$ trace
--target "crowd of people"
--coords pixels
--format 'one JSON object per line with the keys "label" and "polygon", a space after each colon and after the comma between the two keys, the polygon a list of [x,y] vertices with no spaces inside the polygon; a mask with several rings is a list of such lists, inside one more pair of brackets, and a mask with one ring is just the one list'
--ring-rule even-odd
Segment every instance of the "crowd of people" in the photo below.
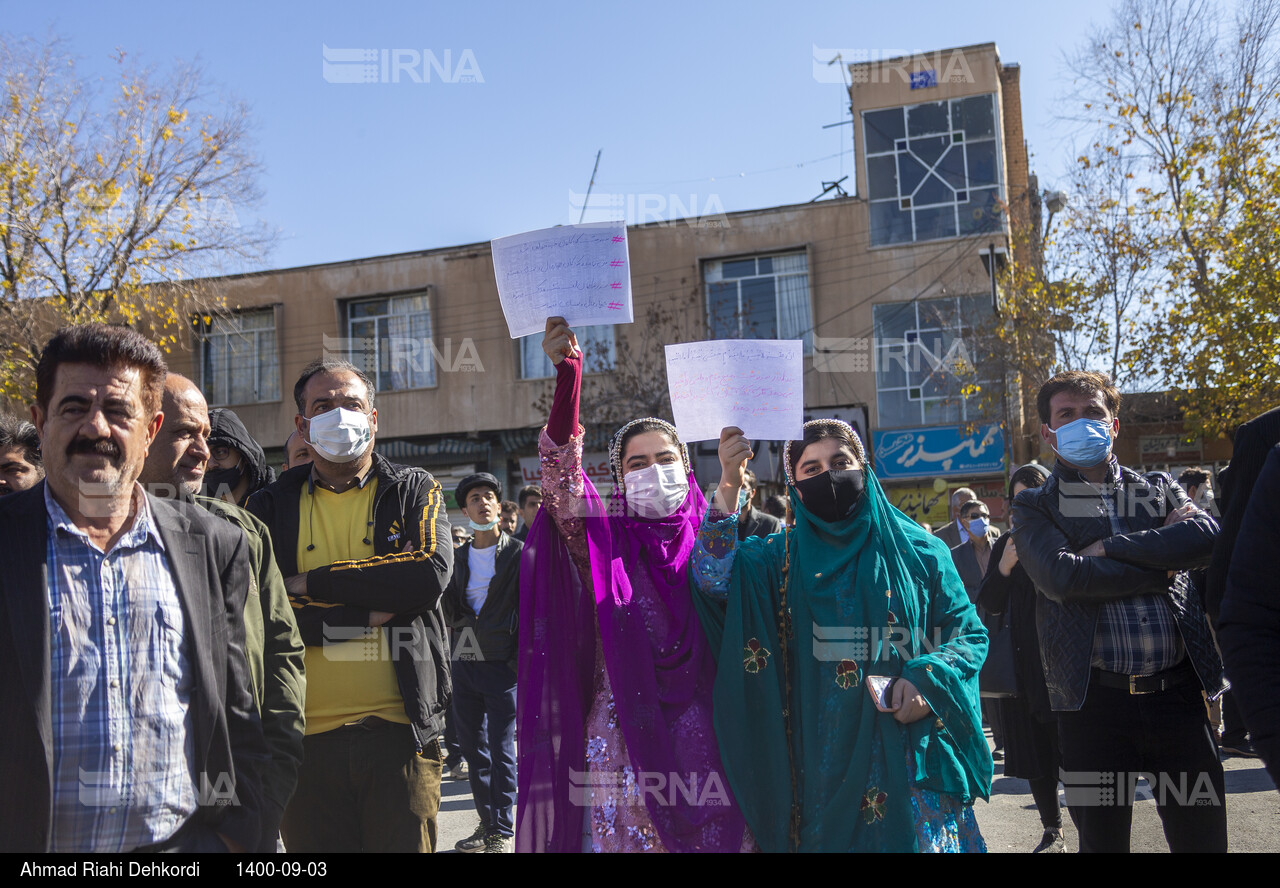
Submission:
{"label": "crowd of people", "polygon": [[0,533],[10,546],[0,588],[0,704],[9,715],[0,790],[25,804],[0,808],[0,849],[31,852],[254,852],[437,851],[442,779],[467,778],[479,822],[457,851],[985,851],[973,805],[989,798],[995,765],[1028,782],[1044,828],[1035,852],[1066,852],[1059,781],[1083,851],[1128,851],[1136,779],[1146,776],[1171,850],[1226,851],[1228,843],[1223,755],[1260,756],[1280,778],[1279,688],[1265,658],[1280,637],[1280,612],[1266,558],[1280,541],[1280,407],[1240,428],[1231,465],[1217,476],[1195,466],[1175,478],[1118,464],[1120,394],[1104,374],[1058,373],[1037,394],[1041,438],[1056,459],[1009,472],[1005,533],[970,487],[953,490],[947,523],[933,533],[891,505],[857,432],[839,419],[814,419],[782,452],[787,496],[762,497],[744,432],[725,427],[718,443],[719,478],[701,487],[676,427],[654,416],[625,423],[609,446],[613,490],[603,497],[583,470],[582,350],[565,320],[549,318],[542,346],[556,371],[554,398],[539,444],[541,481],[505,501],[503,480],[485,471],[465,476],[452,493],[466,524],[451,524],[442,486],[427,470],[393,464],[376,452],[375,386],[355,365],[323,358],[306,365],[293,389],[297,412],[279,475],[233,410],[210,409],[197,384],[169,371],[156,345],[128,328],[88,324],[59,330],[41,353],[31,422],[0,413]]}

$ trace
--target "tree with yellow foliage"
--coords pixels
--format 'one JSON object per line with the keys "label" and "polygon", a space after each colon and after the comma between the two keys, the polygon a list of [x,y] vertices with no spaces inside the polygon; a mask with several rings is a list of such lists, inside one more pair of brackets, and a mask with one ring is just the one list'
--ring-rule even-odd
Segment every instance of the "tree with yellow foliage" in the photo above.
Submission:
{"label": "tree with yellow foliage", "polygon": [[0,43],[0,276],[0,395],[16,405],[32,400],[35,363],[51,332],[62,325],[97,321],[132,325],[169,350],[187,345],[190,313],[216,311],[219,295],[205,277],[260,261],[271,244],[271,234],[247,215],[261,199],[256,179],[260,168],[249,147],[249,116],[244,105],[208,94],[199,69],[186,66],[164,76],[130,66],[120,54],[118,82],[108,95],[83,76],[55,41],[44,45]]}
{"label": "tree with yellow foliage", "polygon": [[1280,218],[1280,13],[1278,0],[1245,0],[1233,7],[1233,22],[1213,0],[1126,0],[1109,25],[1097,31],[1073,61],[1081,122],[1093,125],[1096,136],[1077,164],[1082,171],[1102,165],[1124,170],[1122,193],[1116,199],[1140,237],[1113,237],[1072,258],[1079,275],[1113,264],[1142,271],[1138,297],[1121,323],[1126,337],[1115,358],[1122,374],[1176,390],[1190,426],[1205,434],[1222,434],[1254,415],[1280,403],[1280,269],[1276,268]]}

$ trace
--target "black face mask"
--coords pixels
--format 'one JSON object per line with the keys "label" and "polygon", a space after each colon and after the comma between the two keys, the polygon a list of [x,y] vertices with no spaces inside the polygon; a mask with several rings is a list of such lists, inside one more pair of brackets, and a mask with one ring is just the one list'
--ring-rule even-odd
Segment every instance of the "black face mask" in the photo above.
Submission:
{"label": "black face mask", "polygon": [[244,474],[243,461],[233,468],[221,468],[208,471],[204,474],[202,493],[203,495],[217,498],[219,494],[232,492],[240,482]]}
{"label": "black face mask", "polygon": [[865,475],[861,469],[829,471],[803,480],[796,481],[795,486],[806,509],[816,517],[828,522],[834,522],[850,516],[856,507],[865,489]]}

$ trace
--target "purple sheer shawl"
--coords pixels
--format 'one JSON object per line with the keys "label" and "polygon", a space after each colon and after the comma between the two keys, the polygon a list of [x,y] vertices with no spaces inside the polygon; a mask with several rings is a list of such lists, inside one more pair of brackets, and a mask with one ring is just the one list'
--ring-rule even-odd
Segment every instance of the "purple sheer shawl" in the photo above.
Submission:
{"label": "purple sheer shawl", "polygon": [[585,524],[595,597],[590,596],[551,517],[540,512],[526,539],[521,568],[520,657],[518,687],[518,761],[517,851],[580,851],[584,811],[569,772],[585,772],[585,723],[592,703],[596,620],[615,705],[638,785],[656,831],[669,851],[737,852],[741,848],[745,823],[726,781],[711,720],[715,663],[692,604],[687,568],[706,501],[691,474],[689,495],[680,510],[664,520],[644,520],[625,515],[620,496],[606,507],[589,480],[584,477]]}

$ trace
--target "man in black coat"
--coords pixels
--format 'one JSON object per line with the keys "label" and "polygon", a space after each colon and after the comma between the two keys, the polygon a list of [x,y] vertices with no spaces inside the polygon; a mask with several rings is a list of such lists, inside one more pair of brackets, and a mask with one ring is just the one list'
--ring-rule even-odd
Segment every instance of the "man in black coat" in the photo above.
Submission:
{"label": "man in black coat", "polygon": [[738,538],[740,542],[752,536],[765,537],[781,531],[782,527],[778,518],[754,507],[754,501],[758,488],[756,476],[750,469],[744,469],[743,475],[746,503],[739,511]]}
{"label": "man in black coat", "polygon": [[[1221,527],[1204,581],[1206,608],[1212,623],[1216,628],[1240,529],[1256,481],[1270,450],[1280,442],[1280,408],[1276,408],[1240,425],[1233,438],[1233,455],[1229,466],[1219,473],[1216,504],[1219,510]],[[1245,756],[1257,756],[1233,689],[1222,696],[1223,731],[1222,744],[1224,753]]]}
{"label": "man in black coat", "polygon": [[468,517],[475,536],[457,551],[454,572],[444,597],[446,615],[457,640],[453,665],[454,694],[452,715],[458,740],[467,761],[471,790],[481,822],[473,834],[454,845],[457,851],[505,852],[512,850],[516,783],[515,732],[516,704],[516,666],[519,608],[519,568],[522,543],[505,533],[498,524],[501,483],[490,473],[475,473],[461,480],[455,497]]}
{"label": "man in black coat", "polygon": [[159,403],[167,369],[157,347],[127,328],[87,325],[60,330],[45,348],[37,370],[37,404],[33,412],[47,468],[46,482],[0,500],[0,535],[7,549],[0,585],[0,708],[4,715],[4,762],[0,775],[0,850],[114,852],[136,850],[241,851],[258,847],[262,806],[261,771],[269,757],[250,688],[241,618],[250,582],[248,548],[243,533],[192,505],[153,499],[135,483],[161,422]]}
{"label": "man in black coat", "polygon": [[1280,549],[1280,445],[1273,447],[1255,484],[1243,517],[1231,565],[1219,623],[1219,638],[1234,692],[1255,747],[1263,759],[1274,783],[1280,788],[1280,686],[1274,664],[1276,650],[1280,648],[1280,587],[1276,579],[1276,554]]}
{"label": "man in black coat", "polygon": [[1226,686],[1203,608],[1185,572],[1207,565],[1218,529],[1213,518],[1190,504],[1183,490],[1166,475],[1142,475],[1120,466],[1112,452],[1119,430],[1119,393],[1104,374],[1076,371],[1058,374],[1042,386],[1037,398],[1042,437],[1059,456],[1045,485],[1018,494],[1013,510],[1019,558],[1038,591],[1037,625],[1050,701],[1057,714],[1067,801],[1078,828],[1082,851],[1128,851],[1134,787],[1138,774],[1147,774],[1172,851],[1226,851],[1227,840],[1224,780],[1201,692],[1215,699]]}

